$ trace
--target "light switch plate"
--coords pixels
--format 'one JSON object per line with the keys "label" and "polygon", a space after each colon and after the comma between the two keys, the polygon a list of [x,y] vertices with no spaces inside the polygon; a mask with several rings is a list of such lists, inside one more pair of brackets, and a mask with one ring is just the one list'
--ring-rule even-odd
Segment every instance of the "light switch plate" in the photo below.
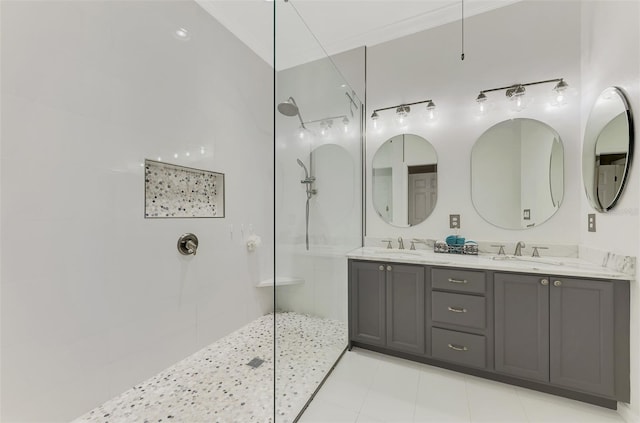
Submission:
{"label": "light switch plate", "polygon": [[596,232],[596,215],[594,214],[588,214],[588,231],[591,232]]}
{"label": "light switch plate", "polygon": [[458,214],[450,214],[449,216],[450,224],[450,228],[453,229],[459,229],[460,227],[460,215]]}

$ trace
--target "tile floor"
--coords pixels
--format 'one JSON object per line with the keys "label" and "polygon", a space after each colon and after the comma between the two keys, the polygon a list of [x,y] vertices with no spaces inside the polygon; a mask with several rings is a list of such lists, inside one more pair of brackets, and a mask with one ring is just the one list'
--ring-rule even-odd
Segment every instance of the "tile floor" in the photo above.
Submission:
{"label": "tile floor", "polygon": [[345,354],[301,418],[299,423],[371,423],[394,422],[469,423],[473,422],[510,423],[625,423],[620,415],[615,411],[575,401],[458,373],[426,365],[355,348]]}

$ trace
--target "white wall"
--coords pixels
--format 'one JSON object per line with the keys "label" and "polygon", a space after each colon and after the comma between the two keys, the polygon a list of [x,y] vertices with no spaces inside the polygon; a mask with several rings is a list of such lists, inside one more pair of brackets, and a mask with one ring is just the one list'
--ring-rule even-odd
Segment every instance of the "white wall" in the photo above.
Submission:
{"label": "white wall", "polygon": [[[581,66],[583,82],[582,93],[582,127],[583,133],[592,106],[602,91],[609,86],[617,86],[625,91],[629,99],[638,136],[637,126],[640,121],[640,30],[638,26],[640,19],[640,3],[636,1],[590,1],[582,3],[582,61]],[[640,198],[640,176],[637,160],[632,166],[624,193],[614,209],[607,213],[597,213],[596,218],[597,233],[587,232],[586,218],[588,213],[596,213],[590,206],[585,196],[581,195],[580,224],[580,243],[585,246],[626,255],[638,256],[640,237],[638,219],[638,213]],[[640,291],[635,283],[631,283],[631,406],[620,404],[619,411],[629,421],[640,422],[640,370],[638,366],[640,357],[640,315],[638,311],[640,304]]]}
{"label": "white wall", "polygon": [[[535,100],[521,113],[510,112],[503,91],[487,94],[493,106],[485,116],[478,116],[475,99],[480,90],[561,77],[580,92],[580,2],[549,2],[525,1],[466,19],[465,24],[465,61],[460,61],[460,22],[449,24],[367,48],[367,116],[375,109],[432,98],[437,106],[438,117],[435,123],[426,123],[424,106],[412,106],[412,116],[408,125],[400,129],[394,122],[394,110],[380,112],[380,130],[374,130],[371,119],[367,119],[367,237],[396,237],[443,238],[452,232],[448,227],[448,214],[461,214],[461,233],[468,239],[513,242],[518,240],[565,244],[578,244],[579,229],[575,222],[576,215],[580,213],[581,184],[580,177],[580,100],[578,95],[569,99],[569,104],[558,109],[547,106],[553,84],[528,87],[527,91]],[[559,211],[545,224],[525,231],[500,229],[488,223],[475,211],[470,194],[470,154],[472,146],[481,134],[494,124],[513,117],[533,118],[546,123],[560,133],[565,149],[565,199]],[[389,138],[403,132],[417,134],[432,143],[438,155],[438,201],[434,212],[425,222],[410,228],[395,228],[383,222],[373,209],[371,201],[371,160],[378,147]]]}
{"label": "white wall", "polygon": [[[272,291],[253,288],[257,280],[271,276],[273,229],[273,115],[273,70],[193,2],[100,1],[2,2],[2,197],[2,364],[2,421],[68,421],[272,309]],[[226,217],[222,219],[144,219],[144,158],[166,161],[226,173]],[[183,257],[176,251],[177,238],[184,232],[193,232],[201,239],[197,257]],[[251,225],[263,240],[262,249],[248,254],[239,227]],[[180,26],[191,31],[191,41],[179,41],[171,34]]]}

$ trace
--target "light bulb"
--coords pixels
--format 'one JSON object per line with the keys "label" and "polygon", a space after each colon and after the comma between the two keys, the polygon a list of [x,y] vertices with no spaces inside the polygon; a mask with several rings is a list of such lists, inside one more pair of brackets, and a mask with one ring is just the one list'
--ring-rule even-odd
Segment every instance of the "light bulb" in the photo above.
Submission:
{"label": "light bulb", "polygon": [[479,110],[480,114],[484,114],[486,110],[486,108],[485,104],[488,99],[484,92],[480,92],[476,99],[476,103],[477,102],[479,106]]}
{"label": "light bulb", "polygon": [[349,119],[345,116],[342,121],[343,123],[343,128],[345,133],[347,133],[349,128]]}
{"label": "light bulb", "polygon": [[300,127],[298,135],[300,139],[304,139],[305,135],[304,132],[304,128]]}

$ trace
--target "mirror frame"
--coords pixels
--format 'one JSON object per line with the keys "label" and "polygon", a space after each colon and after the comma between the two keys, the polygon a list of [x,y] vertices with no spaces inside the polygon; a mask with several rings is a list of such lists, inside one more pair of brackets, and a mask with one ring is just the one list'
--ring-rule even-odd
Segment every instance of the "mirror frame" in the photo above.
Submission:
{"label": "mirror frame", "polygon": [[[584,133],[582,159],[582,169],[583,185],[585,190],[585,194],[591,206],[597,211],[603,213],[608,211],[614,208],[622,195],[624,191],[630,170],[633,157],[635,139],[633,118],[630,104],[625,93],[621,88],[614,86],[609,86],[600,93],[591,109],[585,128]],[[616,192],[615,196],[609,205],[603,207],[600,203],[597,197],[597,184],[595,181],[589,186],[586,181],[587,177],[585,169],[589,160],[589,168],[595,168],[595,160],[598,137],[606,125],[599,129],[597,136],[591,139],[587,139],[588,130],[598,101],[609,91],[615,93],[622,103],[627,120],[628,132],[628,145],[627,156],[620,186]],[[587,158],[587,151],[590,153]]]}

